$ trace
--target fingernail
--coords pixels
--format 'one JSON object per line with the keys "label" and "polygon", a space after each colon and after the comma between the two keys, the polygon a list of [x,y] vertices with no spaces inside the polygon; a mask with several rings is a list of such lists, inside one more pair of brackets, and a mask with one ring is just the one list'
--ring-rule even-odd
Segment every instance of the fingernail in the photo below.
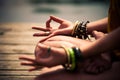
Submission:
{"label": "fingernail", "polygon": [[41,46],[41,43],[38,43],[38,46]]}
{"label": "fingernail", "polygon": [[34,27],[33,25],[32,30]]}
{"label": "fingernail", "polygon": [[39,47],[43,46],[43,44],[39,43],[38,44]]}

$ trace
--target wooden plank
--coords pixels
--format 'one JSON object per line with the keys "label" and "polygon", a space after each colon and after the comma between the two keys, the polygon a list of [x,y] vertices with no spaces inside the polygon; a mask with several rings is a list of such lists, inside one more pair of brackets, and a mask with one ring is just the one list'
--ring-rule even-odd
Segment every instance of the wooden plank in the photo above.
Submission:
{"label": "wooden plank", "polygon": [[34,26],[39,26],[43,27],[46,26],[42,23],[0,23],[0,30],[9,31],[32,31],[31,27]]}
{"label": "wooden plank", "polygon": [[[39,75],[52,70],[56,70],[56,68],[52,68],[48,69],[49,68],[43,68],[43,69],[31,72],[26,71],[31,67],[25,66],[21,66],[20,64],[20,60],[17,58],[22,54],[27,54],[31,56],[35,56],[32,54],[34,54],[34,50],[37,43],[40,39],[40,36],[39,38],[35,38],[32,36],[35,31],[36,33],[36,31],[31,29],[31,26],[42,26],[36,23],[0,23],[0,80],[33,80],[36,75]],[[39,32],[38,30],[37,32]]]}
{"label": "wooden plank", "polygon": [[20,54],[22,53],[18,54],[0,54],[0,61],[18,61],[19,60],[18,57],[22,55],[25,55],[34,56],[34,54],[27,54],[29,53],[25,54]]}
{"label": "wooden plank", "polygon": [[36,77],[37,76],[0,76],[0,80],[34,80]]}
{"label": "wooden plank", "polygon": [[45,66],[45,68],[35,71],[30,72],[26,70],[0,70],[0,76],[33,76],[42,74],[47,73],[49,72],[59,70],[64,68],[61,66],[55,66],[57,67],[47,68]]}
{"label": "wooden plank", "polygon": [[32,38],[34,33],[37,32],[41,32],[39,31],[27,31],[19,32],[16,31],[12,32],[7,32],[3,35],[0,36],[0,38],[11,37],[31,37]]}
{"label": "wooden plank", "polygon": [[6,44],[19,45],[25,44],[28,45],[33,45],[37,43],[40,39],[41,38],[37,38],[31,37],[33,38],[25,37],[17,37],[13,38],[11,37],[8,37],[4,38],[0,38],[0,44]]}
{"label": "wooden plank", "polygon": [[0,71],[3,70],[29,70],[27,69],[31,67],[27,66],[24,66],[20,65],[20,60],[18,61],[0,61]]}
{"label": "wooden plank", "polygon": [[0,71],[0,76],[34,76],[42,74],[41,73],[41,71],[35,71],[31,72],[27,71]]}
{"label": "wooden plank", "polygon": [[[36,30],[34,30],[33,31],[32,26],[45,27],[45,24],[41,23],[0,23],[0,35],[5,35],[10,32],[10,33],[13,32],[19,32],[19,33],[23,32],[23,33],[27,31],[31,32],[32,31],[36,32]],[[58,24],[52,24],[53,28],[58,28],[56,27],[54,26],[58,26]]]}
{"label": "wooden plank", "polygon": [[20,60],[18,61],[0,61],[0,70],[27,70],[31,67],[29,66],[24,66],[20,65]]}
{"label": "wooden plank", "polygon": [[34,52],[35,46],[37,45],[0,45],[0,54],[6,54],[4,53],[9,54],[13,53],[16,54],[33,54]]}
{"label": "wooden plank", "polygon": [[[45,27],[46,26],[45,23],[23,23],[17,22],[19,23],[15,22],[17,23],[0,23],[0,30],[9,31],[32,31],[32,27],[34,26],[41,27]],[[55,26],[59,26],[59,24],[55,23],[53,24],[52,22],[52,27],[54,28],[58,28]]]}

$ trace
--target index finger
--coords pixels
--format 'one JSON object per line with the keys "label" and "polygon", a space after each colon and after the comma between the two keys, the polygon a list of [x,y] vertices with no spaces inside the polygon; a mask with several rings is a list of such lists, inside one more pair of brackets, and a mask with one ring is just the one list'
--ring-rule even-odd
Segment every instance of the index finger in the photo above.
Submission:
{"label": "index finger", "polygon": [[50,31],[50,29],[48,28],[36,27],[35,26],[31,28],[34,29],[44,31]]}
{"label": "index finger", "polygon": [[35,58],[25,55],[21,55],[23,56],[19,56],[20,61],[21,60],[24,60],[29,61],[36,62],[35,59]]}
{"label": "index finger", "polygon": [[43,39],[38,42],[42,42],[54,36],[56,34],[50,34],[50,35]]}
{"label": "index finger", "polygon": [[51,20],[55,21],[56,22],[61,23],[66,20],[63,19],[55,16],[50,16]]}
{"label": "index finger", "polygon": [[52,16],[50,16],[50,19],[46,21],[46,26],[47,28],[51,28],[50,24],[51,20],[55,21],[56,22],[61,24],[61,23],[66,20],[63,19],[58,17]]}

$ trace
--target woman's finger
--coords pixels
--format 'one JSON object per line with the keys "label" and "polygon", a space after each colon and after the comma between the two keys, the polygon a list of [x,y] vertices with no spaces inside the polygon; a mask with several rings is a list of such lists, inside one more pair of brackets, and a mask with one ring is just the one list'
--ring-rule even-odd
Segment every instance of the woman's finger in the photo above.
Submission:
{"label": "woman's finger", "polygon": [[51,20],[51,18],[49,18],[46,22],[46,28],[53,28],[50,26]]}
{"label": "woman's finger", "polygon": [[28,66],[30,66],[42,68],[44,67],[42,66],[38,63],[34,62],[29,62],[23,61],[22,60],[21,65]]}
{"label": "woman's finger", "polygon": [[20,58],[18,59],[23,60],[35,62],[35,58],[31,57],[27,55],[23,55],[18,57]]}
{"label": "woman's finger", "polygon": [[[48,36],[38,42],[42,42],[56,35],[61,35],[64,34],[64,35],[67,35],[68,33],[71,33],[65,29],[60,29],[60,30],[55,31]],[[64,32],[66,30],[66,32]],[[64,33],[63,33],[64,32]]]}
{"label": "woman's finger", "polygon": [[34,29],[44,31],[50,31],[50,28],[46,28],[38,27],[32,27],[32,29]]}
{"label": "woman's finger", "polygon": [[33,67],[29,69],[29,71],[33,71],[38,70],[44,68],[40,66],[33,66]]}
{"label": "woman's finger", "polygon": [[51,20],[52,20],[61,24],[64,20],[65,21],[64,19],[54,16],[50,16]]}
{"label": "woman's finger", "polygon": [[54,36],[56,34],[51,33],[53,34],[51,34],[48,36],[40,40],[39,42],[42,42]]}
{"label": "woman's finger", "polygon": [[33,36],[47,36],[51,34],[51,32],[47,32],[49,31],[46,32],[34,33]]}
{"label": "woman's finger", "polygon": [[22,60],[21,65],[28,66],[36,66],[36,63],[35,63],[31,61],[32,62],[28,61],[30,62],[24,61],[23,62]]}
{"label": "woman's finger", "polygon": [[50,19],[46,21],[46,27],[49,28],[53,28],[50,26],[51,20],[52,20],[56,22],[61,24],[61,23],[66,20],[63,19],[58,17],[52,16],[50,16]]}

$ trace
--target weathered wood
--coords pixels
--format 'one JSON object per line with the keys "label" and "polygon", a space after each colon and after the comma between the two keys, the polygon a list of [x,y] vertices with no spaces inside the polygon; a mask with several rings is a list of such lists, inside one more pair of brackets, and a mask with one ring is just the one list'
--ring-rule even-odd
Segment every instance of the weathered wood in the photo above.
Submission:
{"label": "weathered wood", "polygon": [[41,71],[32,71],[34,72],[25,71],[19,70],[21,71],[10,71],[6,70],[8,71],[0,71],[0,75],[3,76],[34,76],[42,74],[41,73]]}
{"label": "weathered wood", "polygon": [[32,26],[37,26],[44,27],[46,26],[42,23],[0,23],[0,30],[3,31],[1,30],[9,32],[7,31],[20,31],[18,32],[22,31],[24,32],[25,31],[32,31]]}
{"label": "weathered wood", "polygon": [[26,69],[18,69],[12,70],[8,69],[4,70],[0,70],[0,76],[33,76],[42,74],[53,71],[59,70],[63,68],[62,66],[55,66],[57,67],[48,68],[38,69],[40,70],[30,72]]}
{"label": "weathered wood", "polygon": [[18,59],[19,61],[0,61],[0,70],[27,70],[31,67],[29,66],[24,66],[20,65],[20,61],[22,61]]}
{"label": "weathered wood", "polygon": [[[21,32],[13,31],[8,31],[10,32],[5,32],[5,34],[0,36],[0,38],[11,37],[24,37],[28,38],[29,37],[33,37],[33,33],[34,35],[35,31],[26,31],[22,32],[21,30]],[[39,32],[38,30],[37,32]]]}
{"label": "weathered wood", "polygon": [[32,57],[35,55],[31,53],[30,55],[29,53],[23,54],[19,53],[21,54],[8,54],[2,53],[4,54],[0,53],[0,61],[18,61],[19,60],[18,57],[22,55],[28,55]]}
{"label": "weathered wood", "polygon": [[10,53],[19,54],[33,54],[34,52],[35,46],[37,45],[0,45],[0,54],[12,54]]}
{"label": "weathered wood", "polygon": [[[47,72],[58,69],[56,68],[50,68],[52,69],[44,68],[37,71],[30,72],[26,71],[31,67],[27,66],[21,66],[20,63],[21,60],[18,59],[19,56],[25,54],[33,57],[34,55],[34,50],[37,43],[41,38],[39,37],[37,38],[32,36],[35,31],[36,33],[36,31],[37,30],[32,30],[31,27],[34,26],[42,26],[38,23],[0,23],[0,80],[33,80],[36,75],[39,75],[44,73]],[[38,32],[39,32],[41,31],[37,31]],[[43,24],[42,25],[43,27]]]}
{"label": "weathered wood", "polygon": [[5,37],[7,38],[0,38],[0,44],[4,44],[17,45],[23,45],[24,44],[29,45],[33,45],[37,43],[40,39],[41,38],[31,38],[25,37],[27,38],[23,37],[18,37],[14,38],[10,37]]}
{"label": "weathered wood", "polygon": [[28,70],[28,68],[29,68],[31,67],[25,66],[20,65],[20,61],[0,61],[0,70]]}
{"label": "weathered wood", "polygon": [[0,76],[0,80],[34,80],[36,76]]}

